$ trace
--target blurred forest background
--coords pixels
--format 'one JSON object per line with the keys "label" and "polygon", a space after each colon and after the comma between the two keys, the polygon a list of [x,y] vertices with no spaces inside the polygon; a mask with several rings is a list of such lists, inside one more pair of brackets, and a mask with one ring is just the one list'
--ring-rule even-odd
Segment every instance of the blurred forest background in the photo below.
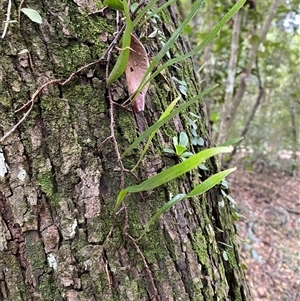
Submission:
{"label": "blurred forest background", "polygon": [[[194,59],[196,70],[199,74],[204,89],[218,82],[219,87],[209,94],[205,99],[216,144],[240,137],[245,138],[238,142],[230,157],[222,158],[223,167],[238,166],[238,170],[228,180],[232,192],[233,204],[242,215],[237,224],[241,243],[242,253],[247,270],[248,279],[254,300],[273,300],[287,301],[300,300],[300,199],[299,162],[300,94],[300,5],[298,0],[268,0],[264,1],[248,1],[244,9],[240,10],[208,47]],[[186,29],[185,34],[194,46],[200,42],[227,11],[232,7],[233,1],[228,0],[216,1],[206,0],[197,18]],[[181,13],[184,16],[193,1],[186,0],[182,2]]]}

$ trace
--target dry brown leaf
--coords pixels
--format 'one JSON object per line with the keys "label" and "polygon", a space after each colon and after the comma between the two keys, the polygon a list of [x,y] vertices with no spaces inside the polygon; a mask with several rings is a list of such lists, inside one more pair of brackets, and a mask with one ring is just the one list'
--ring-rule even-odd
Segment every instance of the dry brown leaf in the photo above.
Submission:
{"label": "dry brown leaf", "polygon": [[[131,48],[128,62],[125,71],[128,89],[129,94],[130,96],[134,95],[137,90],[146,71],[149,66],[149,61],[146,50],[141,42],[133,35],[131,35],[131,41],[130,48]],[[132,104],[135,113],[138,113],[144,110],[145,104],[145,97],[149,86],[149,82],[142,90],[138,95],[134,96],[134,100]]]}

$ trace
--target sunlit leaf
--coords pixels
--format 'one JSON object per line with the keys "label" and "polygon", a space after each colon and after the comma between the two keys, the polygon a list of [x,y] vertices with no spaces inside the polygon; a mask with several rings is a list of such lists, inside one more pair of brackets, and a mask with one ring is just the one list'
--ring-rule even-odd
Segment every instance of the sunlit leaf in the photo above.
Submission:
{"label": "sunlit leaf", "polygon": [[186,149],[187,148],[179,144],[175,146],[176,152],[176,153],[179,157]]}
{"label": "sunlit leaf", "polygon": [[188,193],[186,197],[190,197],[198,195],[207,191],[219,183],[220,183],[221,180],[231,173],[236,170],[236,168],[232,168],[220,172],[211,176],[206,180],[197,186],[189,193]]}
{"label": "sunlit leaf", "polygon": [[[103,3],[104,5],[109,7],[109,8],[122,11],[124,10],[122,1],[118,0],[105,0]],[[127,0],[123,0],[125,1]]]}
{"label": "sunlit leaf", "polygon": [[[204,161],[213,156],[223,153],[227,153],[232,151],[232,148],[228,147],[216,147],[214,148],[206,149],[196,154],[184,161],[171,167],[148,179],[138,185],[127,187],[125,190],[132,193],[151,190],[160,186],[188,172],[195,168]],[[220,178],[219,182],[222,180]]]}
{"label": "sunlit leaf", "polygon": [[124,32],[122,38],[122,49],[120,54],[115,64],[108,77],[107,81],[108,85],[109,85],[116,81],[124,72],[126,68],[129,59],[130,49],[131,37],[132,25],[127,4],[127,1],[123,0],[123,6],[126,20],[126,24]]}

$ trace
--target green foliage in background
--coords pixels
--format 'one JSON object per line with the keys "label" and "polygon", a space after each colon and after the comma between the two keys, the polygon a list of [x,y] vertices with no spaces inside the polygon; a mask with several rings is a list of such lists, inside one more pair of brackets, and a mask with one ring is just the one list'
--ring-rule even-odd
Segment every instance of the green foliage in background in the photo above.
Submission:
{"label": "green foliage in background", "polygon": [[[297,165],[296,158],[299,151],[300,107],[300,73],[299,69],[300,63],[299,49],[300,45],[300,26],[299,22],[300,8],[299,1],[283,1],[277,10],[266,39],[258,48],[256,62],[251,73],[246,79],[246,93],[235,117],[233,125],[230,129],[229,139],[240,137],[246,121],[250,115],[259,93],[260,83],[264,90],[264,94],[244,140],[240,143],[239,148],[244,149],[244,163],[252,170],[259,161],[267,170],[286,171],[294,171]],[[213,128],[214,135],[218,134],[220,120],[224,99],[230,54],[230,44],[233,28],[233,21],[229,21],[222,29],[221,33],[199,55],[195,55],[194,59],[197,69],[201,68],[200,76],[204,87],[216,82],[220,86],[204,98],[209,107],[210,117]],[[255,1],[255,8],[245,5],[239,42],[238,59],[235,81],[234,93],[237,89],[247,64],[249,50],[257,40],[268,9],[273,1]],[[223,12],[232,6],[232,1],[211,1],[207,0],[199,12],[200,16],[186,32],[190,39],[195,43],[203,40]],[[188,9],[188,2],[183,1],[184,11]],[[282,159],[282,153],[286,155],[286,159]]]}

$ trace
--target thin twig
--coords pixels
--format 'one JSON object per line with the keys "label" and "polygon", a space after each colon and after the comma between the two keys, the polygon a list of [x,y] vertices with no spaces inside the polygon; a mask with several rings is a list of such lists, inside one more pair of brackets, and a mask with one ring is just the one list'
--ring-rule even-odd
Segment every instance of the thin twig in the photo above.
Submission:
{"label": "thin twig", "polygon": [[36,98],[44,88],[50,85],[50,84],[57,83],[60,81],[58,80],[53,80],[44,84],[38,89],[35,91],[30,100],[30,101],[26,104],[31,103],[31,105],[29,109],[24,114],[22,118],[14,125],[12,129],[7,132],[0,140],[0,142],[3,142],[11,133],[15,131],[18,126],[23,122],[30,113],[34,105],[35,100]]}
{"label": "thin twig", "polygon": [[131,240],[137,251],[137,252],[141,257],[145,267],[151,284],[154,292],[152,296],[151,297],[152,300],[157,301],[157,289],[154,282],[151,270],[150,269],[145,257],[141,251],[135,240],[132,236],[127,233],[126,236],[131,239]]}
{"label": "thin twig", "polygon": [[[123,189],[125,180],[124,179],[124,171],[125,169],[122,162],[120,153],[118,148],[118,144],[116,138],[115,139],[114,128],[115,124],[114,117],[114,102],[112,98],[111,91],[110,87],[108,87],[108,95],[110,106],[109,110],[110,122],[110,126],[111,138],[113,141],[114,146],[117,157],[117,160],[120,166],[121,170],[120,189]],[[106,66],[106,79],[108,78],[109,70],[109,65],[111,54],[111,50],[107,55],[107,60],[108,62]]]}
{"label": "thin twig", "polygon": [[20,3],[19,7],[18,8],[18,15],[19,29],[21,25],[21,11],[23,4],[25,0],[22,0]]}
{"label": "thin twig", "polygon": [[1,37],[3,40],[5,36],[7,31],[10,20],[11,8],[11,0],[8,0],[7,12],[6,17],[7,15],[6,19],[3,32]]}

